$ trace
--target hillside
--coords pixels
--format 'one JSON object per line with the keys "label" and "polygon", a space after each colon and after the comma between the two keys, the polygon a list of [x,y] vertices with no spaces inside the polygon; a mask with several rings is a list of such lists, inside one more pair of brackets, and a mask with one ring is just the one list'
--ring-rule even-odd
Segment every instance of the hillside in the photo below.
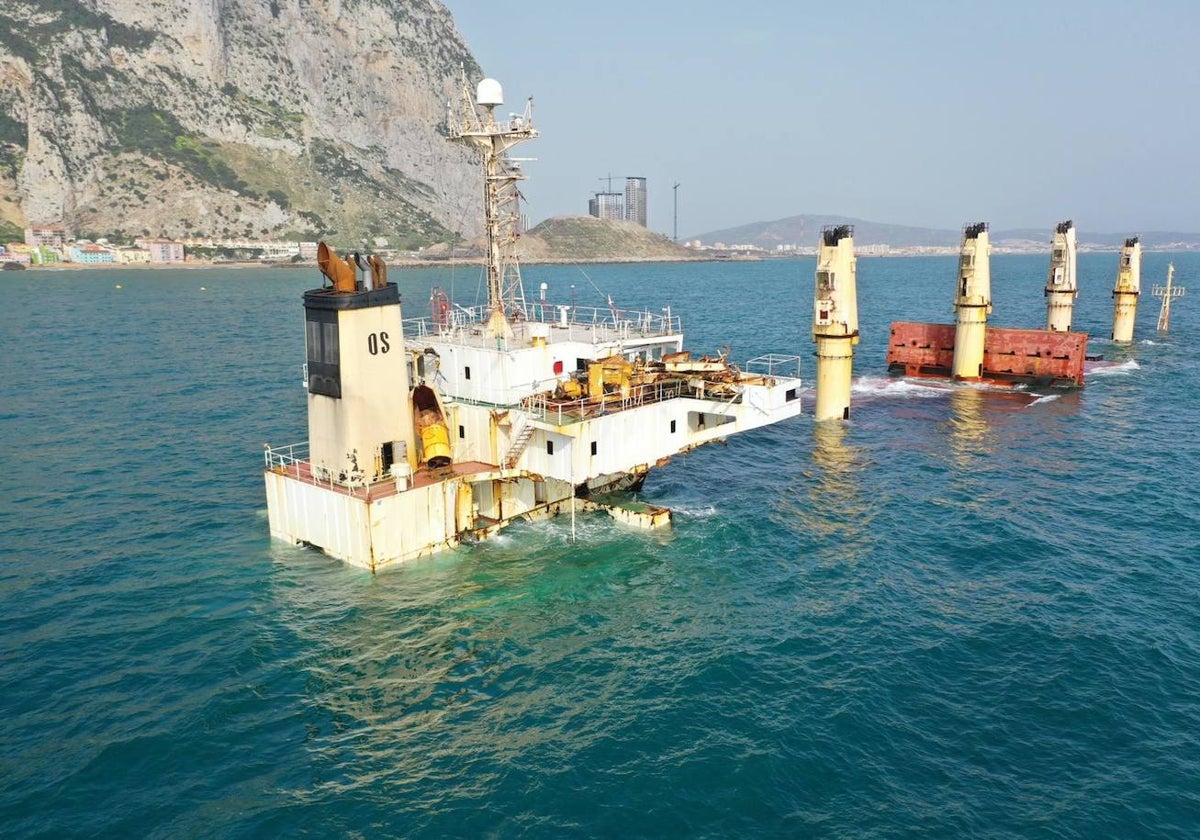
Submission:
{"label": "hillside", "polygon": [[[894,248],[923,247],[957,248],[962,231],[887,224],[842,216],[800,215],[772,221],[759,222],[701,234],[690,239],[698,238],[708,245],[718,242],[726,244],[749,244],[771,251],[779,245],[815,246],[822,226],[848,224],[854,225],[855,242],[857,246],[886,245]],[[1126,237],[1138,233],[1145,248],[1172,249],[1200,248],[1200,233],[1162,232],[1094,233],[1081,228],[1078,233],[1081,246],[1118,249]],[[990,230],[991,242],[997,246],[1043,248],[1051,241],[1052,229],[1042,230],[1034,229]]]}
{"label": "hillside", "polygon": [[530,261],[642,261],[688,259],[696,257],[694,253],[663,236],[648,230],[633,222],[596,219],[590,216],[561,216],[547,219],[522,236],[518,244],[522,260]]}
{"label": "hillside", "polygon": [[30,0],[0,4],[0,226],[63,221],[78,234],[275,236],[357,241],[363,236],[389,236],[399,246],[430,243],[475,225],[480,215],[474,168],[462,150],[444,140],[445,104],[457,88],[463,66],[473,79],[480,72],[446,9],[436,0],[356,0],[352,3],[315,3],[280,0],[155,0]]}
{"label": "hillside", "polygon": [[[627,262],[692,260],[701,259],[696,253],[632,222],[599,219],[589,216],[560,216],[547,219],[522,235],[517,242],[517,256],[524,263],[551,262]],[[448,243],[441,243],[425,249],[421,255],[424,260],[464,259],[483,261],[487,245],[483,237],[478,237],[453,247]]]}
{"label": "hillside", "polygon": [[799,215],[778,220],[753,223],[697,235],[706,244],[721,242],[727,244],[750,244],[771,251],[778,245],[794,244],[803,246],[816,245],[822,226],[851,224],[855,226],[855,241],[856,245],[885,244],[896,246],[922,245],[933,246],[958,246],[960,232],[937,229],[886,224],[835,215]]}

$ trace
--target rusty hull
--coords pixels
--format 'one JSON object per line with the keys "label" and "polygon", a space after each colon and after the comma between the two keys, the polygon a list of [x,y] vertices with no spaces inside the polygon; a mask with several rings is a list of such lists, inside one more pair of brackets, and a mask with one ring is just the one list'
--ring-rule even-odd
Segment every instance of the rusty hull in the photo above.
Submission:
{"label": "rusty hull", "polygon": [[[1076,332],[1056,332],[988,327],[986,331],[982,380],[990,383],[1010,385],[1025,384],[1064,386],[1081,386],[1088,334]],[[954,349],[955,325],[912,322],[892,322],[887,356],[888,372],[915,377],[950,378]]]}

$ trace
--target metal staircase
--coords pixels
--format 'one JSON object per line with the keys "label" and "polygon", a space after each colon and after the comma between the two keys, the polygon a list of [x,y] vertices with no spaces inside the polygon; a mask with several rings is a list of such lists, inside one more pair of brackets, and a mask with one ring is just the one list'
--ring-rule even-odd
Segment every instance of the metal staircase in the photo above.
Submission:
{"label": "metal staircase", "polygon": [[520,422],[514,421],[513,427],[516,435],[503,464],[506,469],[513,469],[516,465],[532,437],[535,429],[532,423],[522,415],[518,415]]}

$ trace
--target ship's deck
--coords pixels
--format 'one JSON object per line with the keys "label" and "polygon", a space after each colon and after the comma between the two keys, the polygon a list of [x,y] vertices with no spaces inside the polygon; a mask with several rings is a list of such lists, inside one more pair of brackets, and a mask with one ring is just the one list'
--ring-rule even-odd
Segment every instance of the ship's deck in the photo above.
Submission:
{"label": "ship's deck", "polygon": [[428,486],[450,478],[496,472],[500,470],[499,466],[478,461],[464,461],[436,469],[422,468],[413,473],[407,490],[400,490],[396,479],[391,477],[373,483],[361,482],[347,483],[317,476],[313,471],[311,461],[291,458],[281,450],[267,449],[267,469],[281,475],[286,475],[299,481],[370,502],[394,496],[401,492]]}
{"label": "ship's deck", "polygon": [[680,398],[690,398],[733,405],[742,403],[745,386],[775,387],[781,384],[800,386],[798,356],[770,354],[746,361],[744,371],[734,366],[718,371],[682,370],[664,374],[654,381],[614,390],[599,397],[559,398],[543,394],[533,395],[522,400],[521,408],[544,423],[559,426],[575,423],[590,418]]}

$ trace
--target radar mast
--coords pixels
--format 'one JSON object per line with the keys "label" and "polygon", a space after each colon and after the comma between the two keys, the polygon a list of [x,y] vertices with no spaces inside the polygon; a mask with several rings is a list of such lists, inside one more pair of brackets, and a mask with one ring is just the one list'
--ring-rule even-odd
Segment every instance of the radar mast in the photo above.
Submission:
{"label": "radar mast", "polygon": [[1162,298],[1162,302],[1157,327],[1158,332],[1164,334],[1169,331],[1171,303],[1173,299],[1184,296],[1186,288],[1173,285],[1174,265],[1169,262],[1166,286],[1156,285],[1152,289],[1154,296]]}
{"label": "radar mast", "polygon": [[485,78],[478,85],[473,99],[464,73],[458,113],[451,105],[448,117],[449,139],[477,150],[481,157],[484,180],[484,202],[489,316],[487,327],[489,334],[510,339],[513,332],[508,318],[514,313],[526,317],[526,306],[515,244],[520,234],[520,193],[516,183],[524,178],[517,163],[507,156],[508,150],[520,143],[539,136],[532,122],[532,97],[528,100],[523,114],[513,114],[498,123],[495,116],[495,108],[503,104],[502,87],[495,79]]}

